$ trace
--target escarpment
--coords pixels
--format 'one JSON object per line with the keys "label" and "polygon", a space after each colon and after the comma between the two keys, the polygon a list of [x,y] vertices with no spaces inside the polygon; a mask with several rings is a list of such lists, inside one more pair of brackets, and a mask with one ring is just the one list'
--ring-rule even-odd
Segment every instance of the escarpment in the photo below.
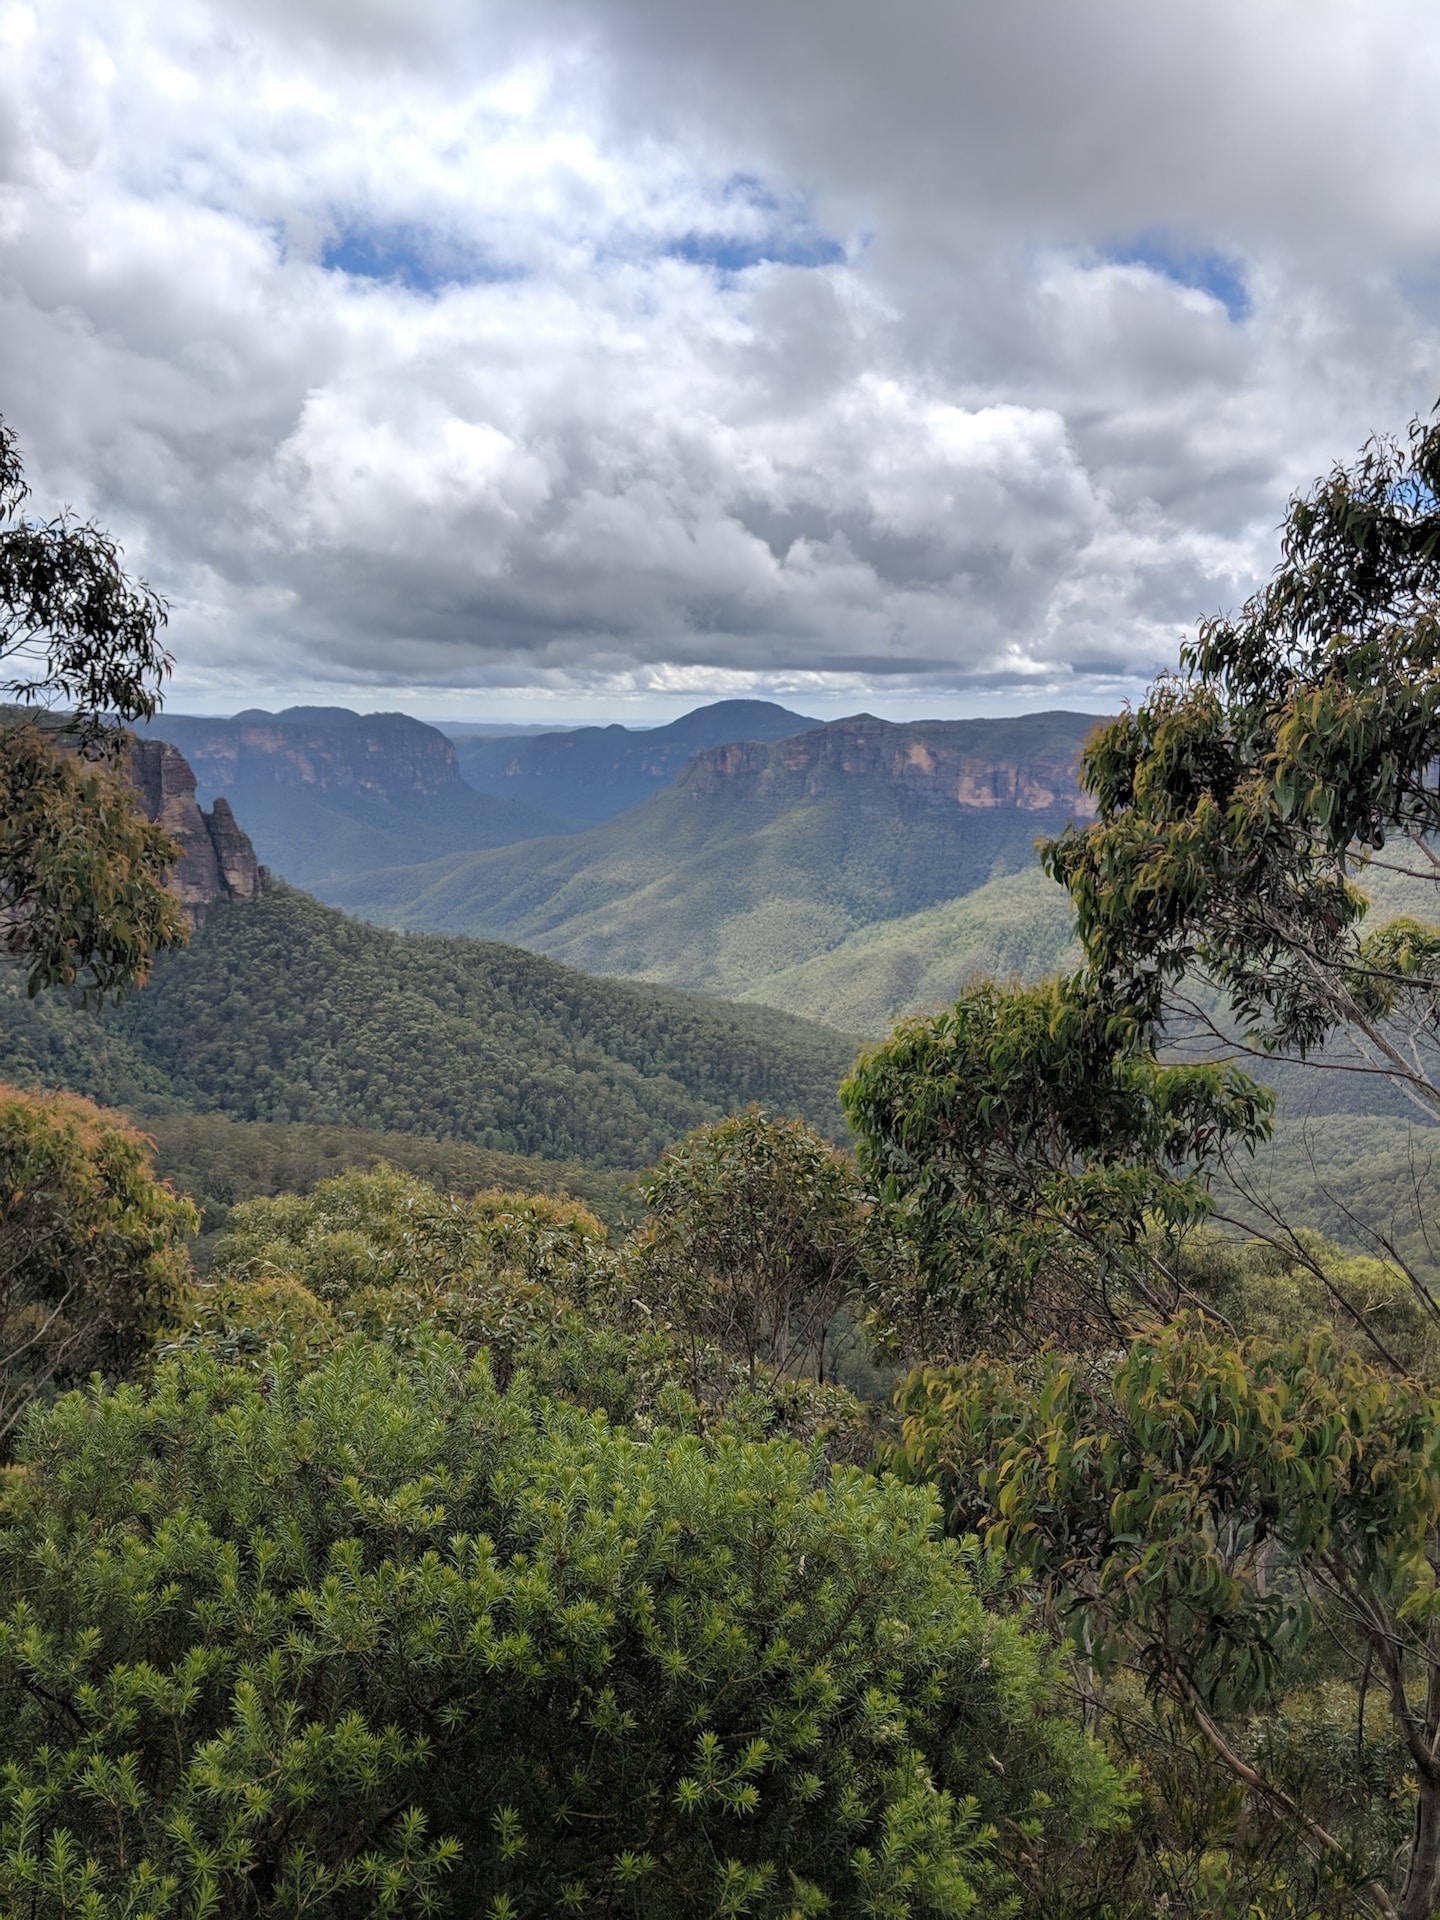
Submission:
{"label": "escarpment", "polygon": [[146,731],[174,741],[185,755],[202,790],[211,793],[266,788],[297,789],[313,795],[366,795],[385,800],[439,794],[462,787],[454,744],[439,731],[402,713],[357,714],[341,708],[292,708],[276,714],[255,708],[226,719],[171,714],[154,721]]}
{"label": "escarpment", "polygon": [[1039,814],[1062,808],[1080,818],[1094,815],[1094,799],[1080,787],[1077,776],[1078,747],[1088,726],[1084,715],[1029,715],[1018,721],[951,721],[892,723],[864,713],[773,743],[739,742],[698,752],[676,784],[698,800],[740,788],[775,802],[810,800],[871,782],[920,809],[1005,810]]}
{"label": "escarpment", "polygon": [[228,801],[220,795],[208,813],[197,802],[195,773],[172,742],[151,738],[133,738],[128,769],[149,818],[161,825],[181,850],[181,857],[167,874],[167,886],[197,924],[210,906],[219,901],[253,900],[263,889],[265,869],[259,865],[249,838],[237,822]]}

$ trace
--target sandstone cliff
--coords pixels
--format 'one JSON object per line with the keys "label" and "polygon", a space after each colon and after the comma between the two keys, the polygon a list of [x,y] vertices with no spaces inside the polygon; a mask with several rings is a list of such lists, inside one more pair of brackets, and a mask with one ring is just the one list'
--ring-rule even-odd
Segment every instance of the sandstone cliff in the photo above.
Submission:
{"label": "sandstone cliff", "polygon": [[771,702],[731,699],[701,707],[661,727],[635,731],[620,725],[581,728],[514,740],[487,738],[460,740],[457,749],[462,777],[479,790],[499,796],[529,796],[575,825],[594,825],[642,802],[681,774],[689,758],[698,751],[737,741],[777,742],[821,723]]}
{"label": "sandstone cliff", "polygon": [[181,858],[170,871],[166,882],[196,924],[202,919],[207,908],[219,900],[252,900],[262,891],[265,871],[258,863],[248,837],[239,826],[227,800],[220,795],[209,813],[202,811],[196,799],[196,775],[173,742],[152,738],[133,738],[128,771],[150,818],[160,824],[181,849]]}
{"label": "sandstone cliff", "polygon": [[360,715],[340,708],[292,708],[277,714],[253,709],[225,719],[166,714],[146,731],[174,742],[188,759],[200,788],[210,794],[267,787],[298,789],[314,794],[367,795],[390,801],[407,796],[431,796],[462,786],[453,743],[436,729],[400,713]]}
{"label": "sandstone cliff", "polygon": [[742,787],[776,801],[807,799],[874,781],[921,809],[1041,812],[1062,808],[1080,818],[1094,816],[1094,799],[1080,789],[1076,774],[1078,749],[1094,722],[1087,716],[1067,714],[1025,716],[1011,720],[892,723],[864,714],[826,725],[773,744],[747,742],[713,748],[695,755],[677,785],[698,800]]}

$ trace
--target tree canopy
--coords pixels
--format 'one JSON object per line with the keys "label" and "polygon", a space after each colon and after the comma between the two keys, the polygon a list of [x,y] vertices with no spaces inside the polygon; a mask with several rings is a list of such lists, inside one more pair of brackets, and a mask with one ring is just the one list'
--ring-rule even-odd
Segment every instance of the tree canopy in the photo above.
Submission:
{"label": "tree canopy", "polygon": [[198,1222],[194,1207],[155,1179],[144,1138],[120,1119],[73,1095],[28,1095],[0,1085],[0,1453],[9,1454],[20,1418],[35,1400],[83,1380],[94,1370],[124,1374],[141,1359],[152,1336],[166,1323],[190,1275],[183,1240]]}
{"label": "tree canopy", "polygon": [[1329,1040],[1346,1044],[1356,1065],[1388,1075],[1430,1117],[1440,1110],[1434,1052],[1440,1003],[1440,931],[1411,916],[1371,929],[1367,920],[1366,875],[1395,874],[1430,888],[1440,876],[1434,844],[1440,805],[1440,421],[1415,421],[1405,441],[1378,439],[1290,505],[1276,575],[1237,615],[1210,619],[1183,653],[1181,674],[1158,684],[1140,707],[1099,728],[1082,755],[1082,778],[1099,807],[1093,825],[1071,828],[1044,849],[1045,865],[1070,889],[1089,966],[1122,997],[1157,1020],[1167,1007],[1206,1017],[1189,985],[1213,983],[1247,1039],[1263,1052],[1311,1052]]}
{"label": "tree canopy", "polygon": [[0,1535],[0,1686],[8,1762],[0,1787],[0,1880],[6,1911],[107,1916],[461,1914],[528,1915],[965,1915],[1006,1903],[1044,1833],[1070,1845],[1113,1821],[1122,1801],[1114,1770],[1055,1707],[1048,1657],[1020,1626],[985,1612],[956,1549],[936,1540],[930,1496],[853,1470],[826,1474],[802,1445],[676,1431],[630,1434],[517,1378],[506,1393],[444,1338],[404,1354],[359,1338],[311,1365],[275,1360],[262,1379],[192,1350],[164,1364],[153,1386],[70,1396],[33,1424]]}
{"label": "tree canopy", "polygon": [[1133,1322],[1134,1313],[1172,1310],[1185,1290],[1165,1241],[1208,1212],[1207,1180],[1226,1151],[1253,1145],[1268,1133],[1272,1103],[1267,1092],[1231,1065],[1159,1062],[1151,1029],[1092,979],[1079,974],[1027,988],[978,983],[949,1010],[901,1023],[886,1043],[863,1055],[842,1089],[860,1160],[897,1248],[909,1249],[910,1261],[892,1262],[892,1284],[883,1310],[903,1346],[929,1356],[968,1348],[1008,1325],[1074,1342],[1107,1339]]}
{"label": "tree canopy", "polygon": [[[23,704],[0,711],[0,942],[27,969],[29,990],[77,984],[97,998],[142,982],[155,953],[185,940],[184,916],[164,887],[166,869],[179,857],[179,849],[144,813],[133,786],[118,772],[129,746],[123,722],[153,717],[170,661],[158,639],[166,609],[151,588],[126,576],[117,546],[101,529],[66,512],[43,522],[24,517],[28,490],[14,433],[0,420],[0,691]],[[60,708],[42,727],[26,709]]]}

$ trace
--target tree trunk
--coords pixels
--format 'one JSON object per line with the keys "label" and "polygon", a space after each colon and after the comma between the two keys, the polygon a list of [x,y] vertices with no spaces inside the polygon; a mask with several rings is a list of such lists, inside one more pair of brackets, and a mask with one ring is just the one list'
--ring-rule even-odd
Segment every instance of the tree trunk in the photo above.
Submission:
{"label": "tree trunk", "polygon": [[1436,1906],[1437,1884],[1440,1880],[1440,1778],[1418,1779],[1413,1843],[1404,1886],[1397,1906],[1398,1920],[1429,1920]]}

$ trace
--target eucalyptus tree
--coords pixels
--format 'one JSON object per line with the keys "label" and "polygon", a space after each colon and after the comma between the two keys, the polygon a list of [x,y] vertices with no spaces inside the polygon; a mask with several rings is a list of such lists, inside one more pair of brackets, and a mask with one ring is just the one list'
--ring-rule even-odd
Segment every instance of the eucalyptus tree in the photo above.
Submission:
{"label": "eucalyptus tree", "polygon": [[43,521],[26,516],[27,487],[14,433],[0,420],[0,693],[15,702],[0,715],[0,946],[27,970],[29,990],[78,984],[97,997],[143,981],[155,952],[183,943],[186,928],[177,904],[164,888],[165,869],[179,856],[173,841],[146,817],[121,769],[127,750],[126,722],[153,717],[171,662],[160,641],[165,605],[148,586],[127,576],[117,544],[102,529],[67,512]]}

